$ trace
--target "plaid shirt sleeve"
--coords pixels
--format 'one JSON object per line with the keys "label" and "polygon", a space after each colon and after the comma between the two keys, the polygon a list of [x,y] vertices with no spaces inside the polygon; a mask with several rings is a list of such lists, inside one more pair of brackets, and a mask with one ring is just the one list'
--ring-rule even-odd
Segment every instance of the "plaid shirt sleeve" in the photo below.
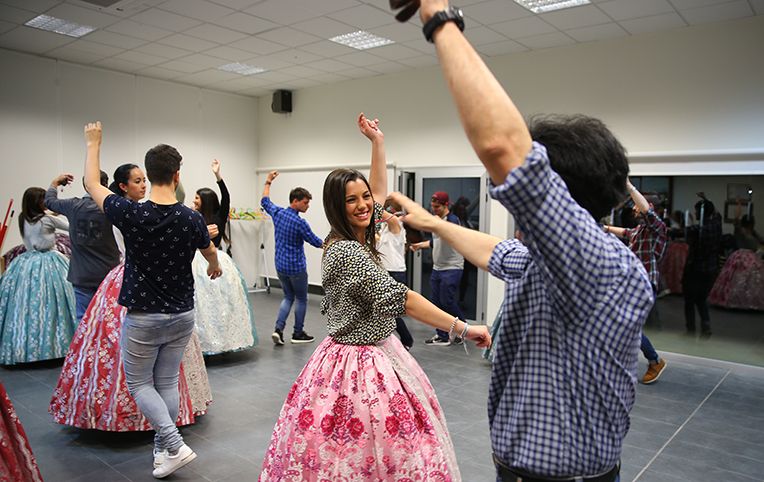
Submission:
{"label": "plaid shirt sleeve", "polygon": [[510,282],[518,280],[523,276],[528,266],[530,259],[528,254],[528,250],[518,239],[509,239],[501,242],[495,247],[488,265],[488,271],[494,276],[506,282]]}
{"label": "plaid shirt sleeve", "polygon": [[267,214],[273,218],[279,211],[283,209],[277,206],[271,201],[269,197],[266,196],[261,198],[261,207],[265,210]]}
{"label": "plaid shirt sleeve", "polygon": [[604,295],[600,291],[605,284],[600,280],[614,278],[620,268],[617,260],[608,256],[606,235],[591,215],[573,200],[563,180],[551,169],[545,146],[535,142],[524,164],[510,172],[503,185],[491,187],[491,196],[500,202],[514,215],[526,236],[525,243],[535,264],[539,267],[549,289],[552,301],[564,321],[576,323],[589,318],[597,302]]}
{"label": "plaid shirt sleeve", "polygon": [[313,246],[317,248],[322,248],[323,242],[312,230],[307,222],[302,218],[299,226],[303,239],[307,242]]}
{"label": "plaid shirt sleeve", "polygon": [[649,209],[646,214],[647,220],[646,226],[652,233],[654,245],[654,252],[656,261],[660,261],[665,254],[667,245],[667,228],[665,224],[656,214],[653,209]]}

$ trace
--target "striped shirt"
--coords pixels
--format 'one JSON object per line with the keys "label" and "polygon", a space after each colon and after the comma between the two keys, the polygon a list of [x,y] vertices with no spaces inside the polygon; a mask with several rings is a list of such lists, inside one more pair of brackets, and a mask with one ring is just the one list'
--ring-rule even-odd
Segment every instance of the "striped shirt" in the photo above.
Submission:
{"label": "striped shirt", "polygon": [[492,446],[496,455],[512,467],[540,477],[565,477],[595,475],[612,468],[619,461],[623,440],[629,428],[629,413],[635,401],[636,373],[641,328],[653,301],[653,293],[644,267],[628,248],[615,237],[604,233],[589,213],[573,200],[563,180],[551,169],[545,147],[535,142],[523,165],[511,171],[502,185],[491,187],[491,195],[511,212],[525,236],[524,244],[516,240],[505,240],[497,245],[489,262],[490,273],[506,282],[505,296],[489,391],[488,408]]}
{"label": "striped shirt", "polygon": [[275,261],[277,273],[292,275],[306,272],[307,268],[303,242],[307,242],[318,249],[322,247],[323,241],[314,234],[306,221],[300,217],[298,212],[290,207],[284,208],[277,206],[267,197],[262,197],[261,206],[272,218],[275,230]]}

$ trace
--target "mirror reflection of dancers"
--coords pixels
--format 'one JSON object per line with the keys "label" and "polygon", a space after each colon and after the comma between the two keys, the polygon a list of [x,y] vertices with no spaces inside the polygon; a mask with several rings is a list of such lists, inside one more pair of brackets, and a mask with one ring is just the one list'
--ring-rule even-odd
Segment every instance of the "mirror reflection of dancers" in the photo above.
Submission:
{"label": "mirror reflection of dancers", "polygon": [[[247,294],[246,282],[238,268],[229,255],[222,250],[218,249],[218,259],[224,274],[218,279],[210,280],[207,274],[207,262],[201,253],[197,252],[193,261],[193,267],[195,291],[195,330],[201,341],[202,349],[205,354],[214,354],[245,349],[255,346],[258,342],[254,319]],[[221,163],[215,158],[212,163],[212,169],[221,193],[220,201],[215,192],[207,187],[197,190],[193,203],[194,210],[202,214],[207,225],[211,240],[217,249],[225,238],[225,230],[230,210],[230,195],[220,173]]]}
{"label": "mirror reflection of dancers", "polygon": [[72,284],[67,281],[70,260],[54,249],[56,230],[68,231],[68,224],[64,216],[55,216],[45,211],[44,200],[45,190],[39,187],[30,187],[24,192],[19,220],[19,227],[26,251],[14,259],[0,280],[0,364],[9,365],[64,357],[76,327],[75,297]]}
{"label": "mirror reflection of dancers", "polygon": [[384,161],[383,137],[377,123],[361,114],[358,119],[359,128],[372,142],[372,159],[369,181],[359,172],[351,169],[336,169],[329,174],[324,184],[323,204],[331,229],[325,244],[322,262],[322,283],[326,293],[322,303],[322,313],[328,317],[328,337],[319,345],[294,383],[283,406],[264,459],[260,481],[303,480],[416,480],[427,474],[428,480],[461,480],[454,449],[443,414],[433,388],[422,369],[393,333],[396,326],[395,317],[403,314],[447,331],[452,337],[458,333],[484,347],[491,343],[486,326],[471,326],[441,310],[420,295],[394,280],[380,264],[375,244],[375,223],[381,218],[383,209],[380,203],[387,196],[387,173]]}
{"label": "mirror reflection of dancers", "polygon": [[[145,431],[153,429],[148,420],[141,412],[130,394],[126,383],[119,343],[122,326],[127,309],[118,302],[124,274],[124,241],[120,231],[114,227],[115,237],[123,259],[103,280],[90,303],[73,339],[48,409],[55,422],[84,429],[94,429],[106,431]],[[195,415],[204,413],[212,398],[203,358],[197,336],[192,338],[185,350],[179,378],[179,414],[176,422],[179,426],[195,423]],[[112,192],[131,201],[140,202],[146,195],[146,178],[140,167],[134,164],[123,164],[114,171],[114,180],[109,188]]]}
{"label": "mirror reflection of dancers", "polygon": [[86,188],[113,224],[122,232],[125,242],[125,272],[118,302],[128,308],[123,323],[120,341],[121,355],[128,389],[141,411],[149,420],[156,433],[154,449],[156,467],[153,471],[154,478],[164,478],[195,459],[197,455],[185,442],[176,425],[179,406],[179,370],[184,351],[194,331],[194,295],[191,265],[196,250],[201,250],[209,262],[208,275],[214,279],[221,275],[216,249],[211,242],[202,215],[178,203],[175,193],[179,181],[182,156],[172,145],[160,144],[147,151],[145,158],[147,174],[152,187],[148,202],[139,203],[117,196],[97,183],[103,127],[97,122],[85,125],[87,153],[85,168]]}

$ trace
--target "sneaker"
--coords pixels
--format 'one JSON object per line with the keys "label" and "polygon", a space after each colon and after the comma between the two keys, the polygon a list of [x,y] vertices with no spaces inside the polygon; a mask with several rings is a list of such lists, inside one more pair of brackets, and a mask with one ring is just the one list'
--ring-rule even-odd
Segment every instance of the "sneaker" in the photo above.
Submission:
{"label": "sneaker", "polygon": [[282,330],[276,329],[275,329],[272,335],[272,339],[275,345],[284,345],[283,333]]}
{"label": "sneaker", "polygon": [[157,468],[164,463],[166,457],[168,453],[167,450],[156,451],[158,450],[154,448],[153,453],[153,466],[155,469]]}
{"label": "sneaker", "polygon": [[167,454],[163,463],[158,467],[154,469],[153,474],[154,478],[162,478],[166,477],[195,459],[197,455],[191,448],[184,444],[183,444],[175,455]]}
{"label": "sneaker", "polygon": [[657,363],[650,363],[646,372],[642,380],[643,384],[650,384],[658,380],[658,379],[664,370],[667,364],[664,359],[660,359]]}
{"label": "sneaker", "polygon": [[451,343],[449,339],[444,339],[440,337],[436,334],[431,338],[424,341],[424,343],[430,345],[445,346],[449,346]]}
{"label": "sneaker", "polygon": [[309,335],[306,332],[302,331],[293,333],[291,339],[291,343],[296,344],[312,343],[315,339],[314,337]]}
{"label": "sneaker", "polygon": [[452,343],[452,344],[457,345],[461,345],[464,341],[462,338],[457,336],[458,337],[455,337]]}

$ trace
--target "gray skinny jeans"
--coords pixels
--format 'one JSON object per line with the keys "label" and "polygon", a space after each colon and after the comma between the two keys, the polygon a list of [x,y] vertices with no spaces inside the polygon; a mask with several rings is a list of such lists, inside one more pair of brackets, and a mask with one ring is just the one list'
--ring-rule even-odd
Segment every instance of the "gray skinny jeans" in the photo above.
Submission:
{"label": "gray skinny jeans", "polygon": [[178,376],[183,354],[194,328],[194,310],[185,312],[165,314],[161,313],[128,312],[123,323],[120,344],[126,382],[129,391],[141,411],[146,417],[155,431],[155,449],[176,452],[183,444],[183,439],[175,424],[179,411]]}

